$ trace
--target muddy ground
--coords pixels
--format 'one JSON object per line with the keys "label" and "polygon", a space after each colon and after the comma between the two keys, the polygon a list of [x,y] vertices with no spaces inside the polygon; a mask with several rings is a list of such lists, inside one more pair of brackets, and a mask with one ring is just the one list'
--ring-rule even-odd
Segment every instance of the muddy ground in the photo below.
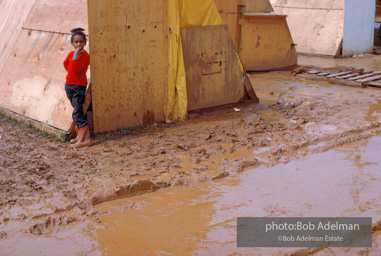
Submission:
{"label": "muddy ground", "polygon": [[[69,144],[41,136],[17,123],[11,121],[5,117],[0,117],[0,249],[0,255],[19,254],[30,248],[31,255],[68,255],[56,250],[58,242],[52,242],[54,235],[59,233],[62,238],[85,232],[87,223],[102,226],[102,216],[117,211],[127,213],[136,208],[141,209],[148,206],[138,200],[128,204],[118,204],[106,209],[99,209],[102,204],[125,198],[132,198],[140,195],[153,196],[159,191],[172,191],[182,193],[184,188],[193,189],[216,183],[227,178],[240,176],[242,172],[258,168],[268,168],[292,162],[304,157],[329,151],[336,148],[349,146],[381,135],[381,89],[371,88],[357,88],[306,80],[302,75],[293,76],[290,72],[273,72],[269,73],[251,73],[250,78],[261,103],[256,105],[248,102],[189,113],[189,121],[172,124],[159,124],[139,129],[127,129],[114,134],[95,138],[91,147],[80,149],[70,149]],[[303,64],[315,64],[325,68],[340,65],[380,70],[381,64],[379,59],[372,55],[338,61],[314,58],[307,56],[300,59]],[[102,250],[90,239],[81,238],[81,246],[71,243],[60,246],[76,254],[108,255],[107,251]],[[373,222],[376,227],[381,219],[381,205],[375,203],[372,207],[377,211]],[[31,245],[39,240],[44,249],[35,248]],[[307,251],[301,251],[302,254],[312,254]],[[265,216],[280,216],[271,213]],[[127,255],[141,255],[133,252]],[[157,252],[151,255],[163,255]]]}

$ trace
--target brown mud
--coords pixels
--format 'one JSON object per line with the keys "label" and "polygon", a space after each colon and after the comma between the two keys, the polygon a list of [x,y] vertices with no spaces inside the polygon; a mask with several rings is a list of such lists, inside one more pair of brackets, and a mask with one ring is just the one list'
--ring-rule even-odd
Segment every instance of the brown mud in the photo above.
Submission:
{"label": "brown mud", "polygon": [[[257,105],[246,103],[193,112],[187,122],[172,124],[157,124],[143,129],[122,131],[118,134],[95,138],[91,147],[73,150],[68,144],[41,137],[4,118],[0,120],[0,255],[19,255],[28,250],[31,255],[64,255],[69,250],[70,254],[115,255],[227,255],[237,253],[244,255],[342,255],[341,249],[294,249],[244,250],[235,247],[234,220],[240,216],[372,216],[375,230],[381,217],[381,186],[379,150],[381,131],[381,90],[373,88],[355,88],[307,80],[287,72],[251,73],[250,78],[261,103]],[[381,67],[380,60],[364,56],[356,59],[339,60],[340,65],[356,67],[366,63],[374,70]],[[373,240],[374,248],[347,251],[355,255],[379,255],[381,251],[380,231],[374,231]],[[301,60],[314,65],[339,65],[332,60],[314,59],[309,56]]]}

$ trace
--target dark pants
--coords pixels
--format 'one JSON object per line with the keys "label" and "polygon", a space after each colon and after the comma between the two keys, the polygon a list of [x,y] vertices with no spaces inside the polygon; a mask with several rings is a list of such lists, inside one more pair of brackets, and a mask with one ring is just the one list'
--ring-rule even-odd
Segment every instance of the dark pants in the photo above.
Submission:
{"label": "dark pants", "polygon": [[65,83],[65,89],[67,97],[69,100],[74,109],[72,115],[73,120],[74,122],[77,126],[79,128],[83,127],[87,125],[87,121],[83,112],[83,106],[85,101],[86,87],[87,86],[71,85]]}

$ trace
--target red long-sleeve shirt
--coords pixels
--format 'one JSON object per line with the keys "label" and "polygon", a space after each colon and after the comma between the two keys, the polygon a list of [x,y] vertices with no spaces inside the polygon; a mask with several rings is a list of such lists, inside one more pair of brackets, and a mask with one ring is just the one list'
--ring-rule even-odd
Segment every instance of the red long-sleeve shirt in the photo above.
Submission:
{"label": "red long-sleeve shirt", "polygon": [[87,86],[87,78],[86,74],[88,67],[90,64],[90,55],[85,51],[79,54],[76,60],[73,60],[74,51],[73,51],[69,53],[67,57],[63,63],[66,70],[68,72],[66,78],[66,83],[72,85],[76,85]]}

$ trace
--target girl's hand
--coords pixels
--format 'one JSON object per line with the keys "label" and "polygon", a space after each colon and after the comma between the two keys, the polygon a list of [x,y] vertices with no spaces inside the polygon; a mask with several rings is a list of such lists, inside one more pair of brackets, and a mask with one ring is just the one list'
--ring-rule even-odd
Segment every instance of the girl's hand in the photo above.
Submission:
{"label": "girl's hand", "polygon": [[77,54],[82,51],[83,48],[81,47],[77,47],[76,49],[75,47],[75,51],[74,54]]}

